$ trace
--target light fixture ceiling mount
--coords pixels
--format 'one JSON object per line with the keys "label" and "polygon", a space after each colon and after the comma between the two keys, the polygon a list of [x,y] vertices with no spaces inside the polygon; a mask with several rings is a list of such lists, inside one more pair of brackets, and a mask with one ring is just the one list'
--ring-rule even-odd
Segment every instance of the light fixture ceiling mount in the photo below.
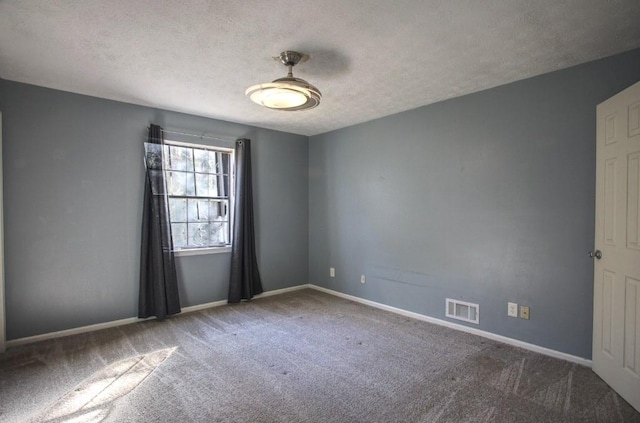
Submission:
{"label": "light fixture ceiling mount", "polygon": [[270,83],[254,85],[248,88],[245,93],[253,101],[258,104],[271,109],[287,111],[295,111],[312,109],[319,105],[322,94],[317,88],[308,82],[302,79],[293,77],[292,70],[293,66],[301,62],[308,60],[308,56],[294,51],[283,51],[278,58],[284,65],[288,67],[288,76],[277,79]]}

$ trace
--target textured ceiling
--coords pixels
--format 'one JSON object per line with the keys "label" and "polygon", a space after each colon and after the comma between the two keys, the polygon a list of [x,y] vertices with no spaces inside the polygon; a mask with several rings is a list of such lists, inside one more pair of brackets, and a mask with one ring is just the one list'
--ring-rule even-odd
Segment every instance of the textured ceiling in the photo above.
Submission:
{"label": "textured ceiling", "polygon": [[[0,78],[85,94],[306,135],[314,135],[636,48],[640,46],[640,0],[537,0],[533,1],[515,0],[412,0],[244,0],[240,1],[148,0],[0,0]],[[285,76],[286,68],[271,58],[284,50],[295,50],[311,55],[311,60],[294,67],[294,75],[315,84],[323,93],[322,103],[314,110],[299,112],[272,111],[253,104],[243,93],[248,86]]]}

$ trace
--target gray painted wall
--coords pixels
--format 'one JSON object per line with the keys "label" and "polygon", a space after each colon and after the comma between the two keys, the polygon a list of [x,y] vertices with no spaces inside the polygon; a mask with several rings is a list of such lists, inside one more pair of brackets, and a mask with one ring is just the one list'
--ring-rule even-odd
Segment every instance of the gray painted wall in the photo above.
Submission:
{"label": "gray painted wall", "polygon": [[[584,357],[591,356],[592,263],[585,257],[593,242],[595,166],[595,105],[640,79],[640,49],[625,54],[309,138],[209,119],[0,80],[0,105],[4,122],[4,181],[7,338],[11,339],[136,316],[142,185],[142,143],[148,123],[186,132],[252,138],[259,264],[267,291],[307,282],[443,319],[445,296],[475,302],[481,305],[481,329]],[[183,307],[226,298],[229,254],[179,257],[178,266]],[[531,321],[505,317],[507,300],[531,306]],[[328,267],[337,268],[337,278],[328,278]],[[359,284],[360,274],[367,275],[367,284]]]}
{"label": "gray painted wall", "polygon": [[[480,324],[477,328],[589,359],[591,355],[593,264],[586,254],[593,247],[594,233],[596,105],[640,79],[640,49],[635,51],[395,115],[309,138],[310,283],[378,302],[446,320],[444,306],[447,297],[480,304]],[[506,317],[507,300],[532,307],[530,321]],[[329,267],[336,267],[336,278],[329,278]],[[360,284],[360,274],[366,274],[366,284]]]}
{"label": "gray painted wall", "polygon": [[[4,194],[7,340],[137,316],[140,237],[143,185],[142,143],[148,123],[156,123],[170,130],[234,138],[243,137],[252,139],[252,150],[258,259],[265,291],[307,283],[308,272],[308,141],[307,137],[90,97],[0,80],[0,109],[3,115]],[[182,306],[196,305],[226,298],[230,257],[228,253],[177,258]],[[182,141],[207,143],[211,141],[190,138],[176,139]]]}

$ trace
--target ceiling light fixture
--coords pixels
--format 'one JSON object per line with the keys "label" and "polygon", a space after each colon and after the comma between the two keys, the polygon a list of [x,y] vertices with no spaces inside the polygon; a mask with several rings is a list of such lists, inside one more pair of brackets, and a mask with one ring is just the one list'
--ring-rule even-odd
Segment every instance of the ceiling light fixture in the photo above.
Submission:
{"label": "ceiling light fixture", "polygon": [[293,77],[292,70],[293,66],[301,62],[308,60],[308,56],[294,51],[285,51],[280,53],[279,60],[289,69],[287,77],[277,79],[270,83],[254,85],[248,88],[245,93],[253,101],[258,104],[271,109],[289,111],[308,110],[318,106],[322,95],[320,91],[313,85],[302,79]]}

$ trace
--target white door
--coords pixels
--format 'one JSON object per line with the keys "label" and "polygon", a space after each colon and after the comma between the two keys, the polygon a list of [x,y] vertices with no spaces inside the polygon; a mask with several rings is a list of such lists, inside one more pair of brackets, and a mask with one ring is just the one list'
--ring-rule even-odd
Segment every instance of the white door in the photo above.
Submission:
{"label": "white door", "polygon": [[640,81],[597,106],[596,189],[596,208],[594,284],[593,370],[636,409],[640,411]]}

